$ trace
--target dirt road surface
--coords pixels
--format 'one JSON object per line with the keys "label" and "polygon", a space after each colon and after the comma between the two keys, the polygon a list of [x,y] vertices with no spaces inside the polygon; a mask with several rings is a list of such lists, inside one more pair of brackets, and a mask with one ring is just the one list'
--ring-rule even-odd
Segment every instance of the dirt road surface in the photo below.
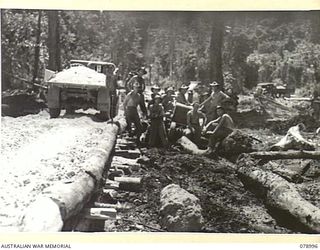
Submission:
{"label": "dirt road surface", "polygon": [[96,146],[100,139],[99,136],[105,128],[105,123],[95,122],[93,112],[80,115],[66,116],[56,119],[50,119],[47,111],[43,111],[36,115],[29,115],[17,118],[5,117],[1,117],[1,170],[2,180],[0,183],[0,198],[1,202],[0,211],[0,229],[7,231],[9,230],[16,231],[19,226],[21,218],[26,208],[41,192],[45,188],[53,185],[58,182],[70,182],[83,172],[81,167],[89,151]]}

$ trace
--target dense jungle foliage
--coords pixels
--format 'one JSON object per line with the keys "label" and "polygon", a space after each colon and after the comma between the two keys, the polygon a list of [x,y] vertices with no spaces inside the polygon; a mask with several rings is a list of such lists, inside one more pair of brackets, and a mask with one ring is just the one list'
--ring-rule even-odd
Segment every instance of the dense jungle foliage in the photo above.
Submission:
{"label": "dense jungle foliage", "polygon": [[304,85],[320,83],[320,11],[300,12],[125,12],[103,11],[56,11],[1,9],[2,52],[2,90],[10,88],[24,88],[26,81],[34,82],[41,81],[44,75],[44,68],[50,68],[54,70],[60,70],[67,66],[70,59],[111,61],[118,65],[121,78],[125,79],[129,72],[141,66],[147,66],[149,81],[165,87],[172,84],[176,86],[196,80],[205,83],[215,80],[222,82],[227,88],[231,87],[237,94],[253,87],[260,82],[274,82],[294,88]]}

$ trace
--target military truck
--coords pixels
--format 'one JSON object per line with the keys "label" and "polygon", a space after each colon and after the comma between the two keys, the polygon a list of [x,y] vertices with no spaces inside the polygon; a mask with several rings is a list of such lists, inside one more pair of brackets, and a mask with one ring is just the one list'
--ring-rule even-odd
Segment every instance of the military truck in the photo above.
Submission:
{"label": "military truck", "polygon": [[66,113],[72,113],[77,109],[81,108],[85,110],[89,108],[93,108],[100,111],[100,118],[103,120],[108,120],[111,116],[115,116],[116,112],[115,110],[116,104],[114,103],[117,99],[116,94],[116,74],[117,68],[113,63],[96,61],[76,60],[71,60],[69,68],[57,73],[47,71],[46,82],[48,86],[47,101],[51,119],[59,117],[61,110],[66,108]]}

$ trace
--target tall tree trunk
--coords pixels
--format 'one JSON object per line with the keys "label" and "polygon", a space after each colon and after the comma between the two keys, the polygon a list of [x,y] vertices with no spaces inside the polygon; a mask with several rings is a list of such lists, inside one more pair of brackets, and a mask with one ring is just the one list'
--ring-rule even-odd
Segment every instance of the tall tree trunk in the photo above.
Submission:
{"label": "tall tree trunk", "polygon": [[[1,53],[2,57],[1,64],[1,90],[5,90],[11,87],[11,64],[11,57],[5,56],[4,46],[1,46]],[[4,26],[5,24],[4,19],[5,21],[4,14],[5,16],[4,9],[2,9],[0,10],[1,14],[0,18],[1,22],[1,27],[2,31],[4,30]]]}
{"label": "tall tree trunk", "polygon": [[320,11],[311,11],[311,42],[320,44]]}
{"label": "tall tree trunk", "polygon": [[222,52],[223,42],[224,26],[222,18],[223,17],[219,14],[215,13],[212,22],[211,36],[209,52],[210,64],[210,81],[216,81],[221,84],[222,89],[224,84],[223,78],[222,65]]}
{"label": "tall tree trunk", "polygon": [[176,36],[175,25],[176,25],[174,20],[171,21],[170,31],[170,35],[169,52],[169,71],[170,81],[173,82],[173,68],[174,58],[175,42]]}
{"label": "tall tree trunk", "polygon": [[36,40],[35,53],[34,64],[33,81],[34,82],[35,82],[37,77],[38,77],[39,65],[40,48],[40,44],[41,26],[41,22],[42,12],[40,9],[38,12],[38,20],[37,27]]}
{"label": "tall tree trunk", "polygon": [[60,52],[60,46],[59,25],[59,14],[57,10],[49,10],[48,12],[47,10],[48,16],[48,42],[47,40],[49,55],[49,62],[48,69],[55,71],[59,71],[61,69]]}

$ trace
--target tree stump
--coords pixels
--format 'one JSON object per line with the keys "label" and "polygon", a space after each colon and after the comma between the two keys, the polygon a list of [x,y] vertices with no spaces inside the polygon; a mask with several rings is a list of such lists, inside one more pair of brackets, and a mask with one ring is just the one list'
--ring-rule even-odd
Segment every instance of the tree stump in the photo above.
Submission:
{"label": "tree stump", "polygon": [[278,151],[291,149],[298,150],[308,150],[312,151],[315,150],[315,146],[310,142],[304,139],[301,134],[300,131],[304,129],[306,127],[301,123],[297,125],[290,128],[285,136],[277,143],[271,146],[270,150],[274,151]]}
{"label": "tree stump", "polygon": [[235,160],[238,156],[239,155],[243,153],[249,153],[254,151],[254,138],[246,134],[239,130],[235,130],[222,141],[218,149],[218,154],[224,156],[229,159],[231,157],[230,161],[231,160]]}

